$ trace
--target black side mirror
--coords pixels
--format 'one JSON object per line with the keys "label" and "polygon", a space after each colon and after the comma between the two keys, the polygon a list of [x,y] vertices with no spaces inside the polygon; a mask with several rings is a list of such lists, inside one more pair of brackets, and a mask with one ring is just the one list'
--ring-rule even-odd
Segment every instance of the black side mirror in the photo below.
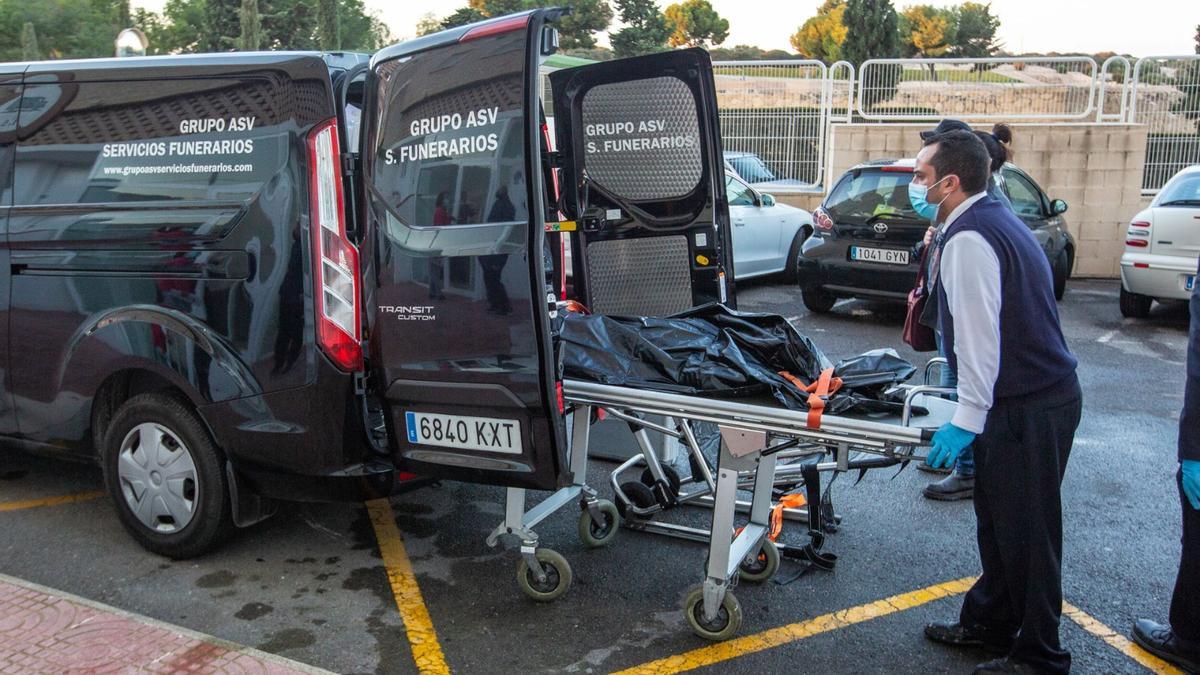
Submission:
{"label": "black side mirror", "polygon": [[1051,202],[1051,210],[1053,215],[1060,215],[1064,213],[1068,210],[1068,206],[1067,202],[1061,199],[1056,199]]}

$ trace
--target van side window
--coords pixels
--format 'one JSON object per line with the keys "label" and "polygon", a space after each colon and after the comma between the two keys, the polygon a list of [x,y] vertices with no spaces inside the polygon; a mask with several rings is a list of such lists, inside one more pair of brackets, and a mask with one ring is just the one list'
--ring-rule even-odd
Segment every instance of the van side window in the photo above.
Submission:
{"label": "van side window", "polygon": [[[0,208],[12,206],[12,157],[17,119],[21,103],[20,96],[20,75],[13,76],[0,76]],[[0,218],[0,227],[4,224]]]}
{"label": "van side window", "polygon": [[271,101],[279,97],[275,85],[266,79],[154,80],[131,82],[57,82],[46,76],[34,76],[26,83],[19,121],[14,200],[16,206],[173,200],[220,200],[241,201],[250,198],[287,164],[290,136]]}
{"label": "van side window", "polygon": [[420,228],[489,223],[527,222],[529,216],[525,170],[524,80],[525,36],[521,31],[490,38],[475,40],[380,64],[377,71],[381,79],[379,126],[374,136],[374,187],[401,225]]}

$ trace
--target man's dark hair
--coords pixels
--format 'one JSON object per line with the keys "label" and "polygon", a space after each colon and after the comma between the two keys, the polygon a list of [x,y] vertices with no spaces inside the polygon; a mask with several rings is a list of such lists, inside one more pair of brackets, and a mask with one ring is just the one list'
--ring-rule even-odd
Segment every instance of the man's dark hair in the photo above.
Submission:
{"label": "man's dark hair", "polygon": [[938,147],[930,162],[936,172],[937,179],[953,174],[958,176],[966,194],[973,194],[983,191],[986,187],[990,172],[991,158],[984,144],[973,132],[964,130],[954,130],[932,136],[925,141],[924,146],[937,145]]}

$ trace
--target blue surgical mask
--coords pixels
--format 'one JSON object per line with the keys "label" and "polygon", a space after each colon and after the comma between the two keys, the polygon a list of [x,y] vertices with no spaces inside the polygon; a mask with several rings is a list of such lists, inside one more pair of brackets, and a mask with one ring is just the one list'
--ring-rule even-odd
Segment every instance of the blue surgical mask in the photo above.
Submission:
{"label": "blue surgical mask", "polygon": [[932,222],[936,219],[940,206],[940,202],[936,204],[929,203],[927,200],[927,195],[930,188],[945,180],[945,176],[944,178],[936,182],[931,186],[919,185],[911,182],[908,187],[908,192],[911,205],[918,215]]}

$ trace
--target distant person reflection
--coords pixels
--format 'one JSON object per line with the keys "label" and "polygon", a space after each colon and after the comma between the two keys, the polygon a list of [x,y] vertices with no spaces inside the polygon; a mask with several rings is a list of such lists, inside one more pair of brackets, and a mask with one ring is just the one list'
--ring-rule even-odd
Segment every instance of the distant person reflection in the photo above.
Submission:
{"label": "distant person reflection", "polygon": [[[429,259],[429,299],[441,299],[445,297],[442,291],[443,281],[444,257],[437,256]],[[433,215],[433,226],[439,226],[451,225],[454,221],[446,204],[448,195],[446,191],[438,192],[435,202],[435,207]]]}
{"label": "distant person reflection", "polygon": [[[501,277],[508,258],[507,253],[479,256],[479,261],[482,271],[488,305],[487,312],[502,316],[512,313],[512,307]],[[492,223],[512,222],[516,215],[516,209],[509,197],[507,186],[499,185],[494,203],[489,213],[487,222]]]}
{"label": "distant person reflection", "polygon": [[277,335],[274,348],[274,366],[271,374],[284,373],[292,367],[300,355],[303,342],[304,318],[304,305],[302,272],[301,268],[302,260],[299,228],[292,231],[291,249],[285,274],[280,287],[279,316],[277,324]]}

